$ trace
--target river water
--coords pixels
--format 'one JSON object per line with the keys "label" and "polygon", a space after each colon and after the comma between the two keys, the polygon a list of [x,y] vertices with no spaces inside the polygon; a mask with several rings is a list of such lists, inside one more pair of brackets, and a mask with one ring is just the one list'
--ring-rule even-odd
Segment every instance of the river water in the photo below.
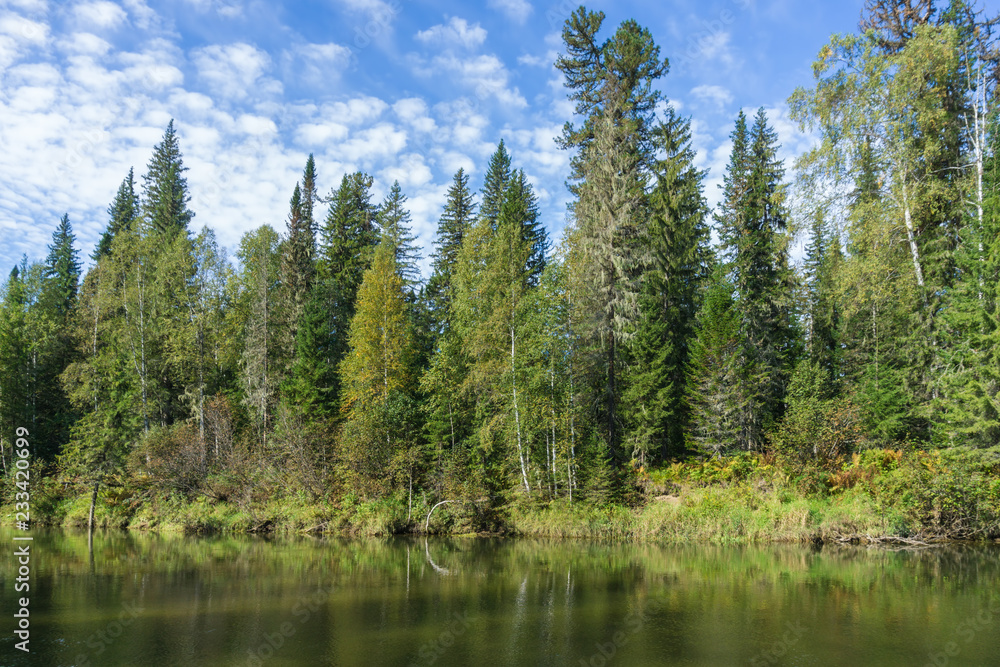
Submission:
{"label": "river water", "polygon": [[18,602],[14,532],[0,529],[8,555],[0,575],[3,619],[0,623],[0,665],[145,667],[351,665],[625,665],[1000,665],[1000,547],[960,546],[913,551],[795,546],[742,547],[623,545],[563,540],[450,538],[331,539],[276,539],[97,532],[89,545],[86,532],[34,531],[30,551],[30,654],[15,649]]}

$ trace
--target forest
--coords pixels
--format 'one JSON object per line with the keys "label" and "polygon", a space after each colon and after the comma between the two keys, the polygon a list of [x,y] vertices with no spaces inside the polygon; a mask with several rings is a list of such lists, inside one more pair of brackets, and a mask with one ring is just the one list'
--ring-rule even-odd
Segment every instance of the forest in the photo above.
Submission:
{"label": "forest", "polygon": [[[730,511],[740,516],[707,532],[749,531],[746,514],[789,506],[814,535],[817,509],[849,504],[853,512],[829,533],[1000,537],[1000,154],[998,21],[967,0],[869,0],[856,33],[835,35],[817,51],[813,86],[791,92],[792,118],[819,141],[790,166],[778,158],[778,138],[764,110],[735,118],[720,204],[710,211],[687,119],[666,102],[670,62],[647,29],[632,20],[606,27],[604,14],[579,7],[565,22],[557,65],[576,111],[556,141],[571,156],[571,208],[562,238],[548,238],[533,185],[501,138],[478,187],[461,168],[453,177],[423,277],[405,194],[396,182],[378,202],[372,175],[349,172],[325,195],[316,188],[321,165],[310,156],[291,195],[284,228],[262,225],[244,236],[231,258],[208,226],[197,227],[177,133],[172,120],[140,177],[130,170],[108,207],[107,227],[85,270],[68,215],[58,221],[44,262],[21,261],[0,291],[0,438],[5,510],[14,500],[13,463],[18,427],[29,431],[35,521],[148,527],[177,522],[190,529],[272,530],[287,522],[300,530],[424,531],[427,512],[440,501],[453,501],[434,513],[436,531],[571,533],[581,520],[595,531],[641,532],[627,518],[651,504],[710,522]],[[795,239],[805,239],[804,259],[792,263]]]}

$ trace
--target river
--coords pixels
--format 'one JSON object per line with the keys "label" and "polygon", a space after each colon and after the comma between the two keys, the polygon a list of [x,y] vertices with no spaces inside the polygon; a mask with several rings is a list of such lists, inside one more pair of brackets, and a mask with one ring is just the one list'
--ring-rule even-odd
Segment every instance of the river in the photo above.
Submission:
{"label": "river", "polygon": [[742,547],[627,545],[563,540],[455,538],[326,539],[166,535],[98,531],[89,545],[86,533],[34,530],[30,549],[29,654],[15,648],[16,611],[23,593],[15,592],[17,563],[13,530],[0,530],[9,555],[0,576],[3,616],[0,665],[152,667],[339,665],[625,665],[1000,665],[1000,547],[953,546],[915,551],[788,545]]}

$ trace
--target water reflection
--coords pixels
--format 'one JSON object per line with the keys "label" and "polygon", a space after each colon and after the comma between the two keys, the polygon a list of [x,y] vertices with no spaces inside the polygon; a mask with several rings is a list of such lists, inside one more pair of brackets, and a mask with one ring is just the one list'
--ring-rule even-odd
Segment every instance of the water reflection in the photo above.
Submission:
{"label": "water reflection", "polygon": [[[965,547],[902,553],[845,548],[819,550],[795,546],[747,547],[612,545],[572,541],[396,538],[384,540],[280,539],[96,533],[91,557],[86,533],[37,532],[32,553],[31,656],[15,651],[10,629],[0,637],[2,665],[603,665],[840,664],[921,665],[947,659],[947,664],[997,664],[995,639],[1000,622],[1000,548]],[[14,608],[12,566],[1,572],[3,609]]]}

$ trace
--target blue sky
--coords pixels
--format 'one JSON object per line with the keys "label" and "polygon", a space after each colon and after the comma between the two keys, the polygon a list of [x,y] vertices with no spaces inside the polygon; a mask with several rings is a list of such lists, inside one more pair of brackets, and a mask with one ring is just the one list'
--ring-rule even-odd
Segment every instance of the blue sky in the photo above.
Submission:
{"label": "blue sky", "polygon": [[[546,224],[556,240],[566,221],[568,156],[552,141],[573,112],[553,62],[561,47],[561,23],[576,4],[562,1],[491,0],[473,5],[445,0],[309,0],[298,2],[260,2],[256,0],[82,0],[78,1],[0,0],[0,269],[5,274],[25,252],[30,260],[43,259],[58,218],[68,211],[83,255],[88,257],[107,222],[106,209],[131,165],[140,176],[168,121],[174,117],[188,173],[195,229],[208,224],[232,251],[244,232],[266,223],[283,230],[290,195],[310,151],[316,155],[320,190],[325,194],[350,170],[371,172],[380,198],[397,178],[409,200],[418,240],[429,247],[453,172],[464,166],[478,189],[487,158],[502,137],[535,186]],[[789,0],[676,0],[658,3],[616,1],[587,4],[606,13],[605,32],[631,17],[650,30],[672,67],[660,85],[665,96],[692,120],[699,165],[710,170],[706,194],[714,204],[728,156],[730,134],[738,110],[765,107],[782,143],[787,166],[813,142],[788,119],[785,101],[797,85],[811,85],[811,61],[832,33],[855,30],[864,0],[806,3]]]}

